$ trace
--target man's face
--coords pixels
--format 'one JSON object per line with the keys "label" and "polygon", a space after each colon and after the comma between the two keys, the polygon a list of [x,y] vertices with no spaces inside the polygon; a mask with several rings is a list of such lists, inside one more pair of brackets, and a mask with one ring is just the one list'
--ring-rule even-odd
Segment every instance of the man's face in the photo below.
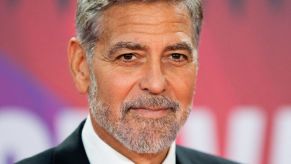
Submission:
{"label": "man's face", "polygon": [[92,66],[90,92],[90,106],[93,119],[99,126],[107,131],[112,136],[129,149],[139,153],[155,153],[168,148],[175,138],[179,129],[184,123],[189,114],[196,78],[196,52],[193,37],[194,32],[192,28],[191,21],[186,9],[182,5],[178,7],[166,2],[155,2],[146,4],[135,2],[122,5],[113,6],[104,12],[103,22],[103,32],[100,39],[97,43]]}

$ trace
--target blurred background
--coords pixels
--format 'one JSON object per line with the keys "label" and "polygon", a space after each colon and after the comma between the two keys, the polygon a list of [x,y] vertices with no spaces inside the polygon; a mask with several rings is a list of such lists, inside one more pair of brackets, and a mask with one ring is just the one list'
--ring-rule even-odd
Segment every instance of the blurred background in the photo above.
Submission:
{"label": "blurred background", "polygon": [[[192,112],[188,121],[177,140],[178,143],[203,151],[245,163],[256,164],[291,164],[291,0],[222,0],[218,1],[206,0],[204,4],[205,16],[200,45],[200,64],[198,84]],[[87,115],[87,95],[79,95],[75,89],[69,72],[66,53],[66,48],[69,38],[74,35],[74,14],[76,1],[70,0],[0,0],[0,163],[9,164],[60,143]]]}

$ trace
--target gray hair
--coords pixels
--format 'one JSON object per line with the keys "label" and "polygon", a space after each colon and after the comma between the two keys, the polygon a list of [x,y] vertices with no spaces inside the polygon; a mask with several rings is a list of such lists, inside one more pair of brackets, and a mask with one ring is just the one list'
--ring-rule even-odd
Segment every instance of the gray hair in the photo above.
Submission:
{"label": "gray hair", "polygon": [[[117,4],[129,2],[134,1],[139,1],[137,0],[78,0],[77,4],[76,23],[76,29],[77,37],[86,50],[87,52],[87,58],[91,58],[97,42],[102,32],[102,27],[101,23],[102,19],[102,12],[111,6]],[[195,42],[197,47],[198,44],[203,15],[201,4],[201,0],[170,0],[176,2],[181,2],[185,5],[189,12],[191,18],[193,22],[193,26],[195,31]],[[154,2],[159,0],[138,0],[144,2]]]}

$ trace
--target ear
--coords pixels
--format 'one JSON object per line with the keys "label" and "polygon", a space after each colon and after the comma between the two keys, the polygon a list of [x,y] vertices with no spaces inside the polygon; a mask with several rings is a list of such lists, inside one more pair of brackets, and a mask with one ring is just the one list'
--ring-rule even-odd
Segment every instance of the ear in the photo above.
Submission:
{"label": "ear", "polygon": [[67,51],[69,64],[70,69],[74,82],[75,85],[78,91],[82,94],[83,94],[87,93],[89,86],[90,81],[88,63],[87,65],[86,56],[86,52],[78,40],[74,37],[72,38],[71,38],[69,42]]}

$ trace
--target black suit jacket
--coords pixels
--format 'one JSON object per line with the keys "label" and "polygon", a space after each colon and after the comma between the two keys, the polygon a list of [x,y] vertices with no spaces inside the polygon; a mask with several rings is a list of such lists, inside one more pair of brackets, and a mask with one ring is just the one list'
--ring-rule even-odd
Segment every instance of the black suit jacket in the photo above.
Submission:
{"label": "black suit jacket", "polygon": [[[82,129],[85,121],[83,121],[77,129],[62,143],[58,146],[47,150],[41,153],[29,158],[23,160],[16,163],[17,164],[89,164],[89,161],[85,152],[82,141],[81,136]],[[176,163],[179,164],[236,164],[236,163],[217,157],[207,154],[194,150],[182,147],[177,145],[176,150]]]}

